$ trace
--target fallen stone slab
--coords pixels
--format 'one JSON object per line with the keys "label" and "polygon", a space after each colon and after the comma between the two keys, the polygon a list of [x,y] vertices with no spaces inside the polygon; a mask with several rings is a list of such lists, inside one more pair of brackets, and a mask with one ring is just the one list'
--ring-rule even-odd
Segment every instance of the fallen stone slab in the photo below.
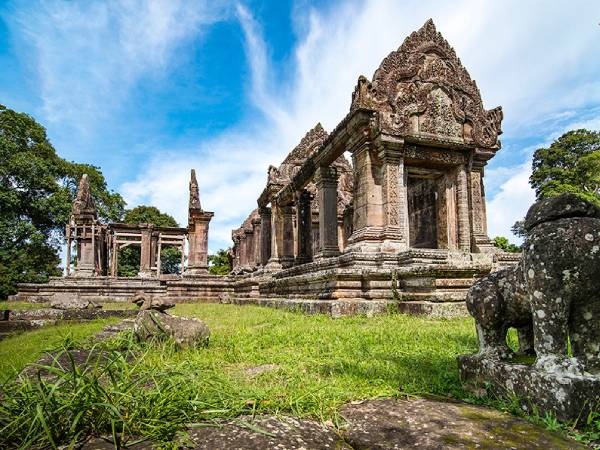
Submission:
{"label": "fallen stone slab", "polygon": [[574,449],[587,449],[584,445],[544,429],[526,421],[492,409],[456,402],[444,402],[425,399],[408,400],[386,399],[376,399],[348,405],[341,410],[341,415],[348,423],[344,436],[347,443],[354,449],[446,449],[484,448],[489,449]]}
{"label": "fallen stone slab", "polygon": [[223,422],[214,427],[205,427],[188,430],[189,437],[194,444],[194,450],[203,450],[226,449],[230,450],[301,449],[325,450],[330,449],[351,449],[339,435],[315,421],[284,417],[258,416],[243,416],[232,420]]}
{"label": "fallen stone slab", "polygon": [[131,310],[111,310],[93,309],[71,310],[63,310],[48,308],[43,308],[39,309],[28,309],[6,310],[4,314],[5,320],[11,321],[16,320],[28,321],[41,320],[91,320],[116,317],[116,318],[135,317],[139,311]]}

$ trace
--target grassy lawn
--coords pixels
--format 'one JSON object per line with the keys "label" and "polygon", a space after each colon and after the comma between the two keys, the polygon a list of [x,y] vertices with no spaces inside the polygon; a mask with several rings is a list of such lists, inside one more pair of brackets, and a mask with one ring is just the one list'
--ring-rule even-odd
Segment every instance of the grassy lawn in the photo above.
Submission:
{"label": "grassy lawn", "polygon": [[14,376],[19,371],[28,364],[36,361],[44,352],[55,348],[63,343],[67,337],[76,342],[82,342],[102,330],[106,325],[119,322],[119,319],[110,318],[83,323],[64,323],[14,335],[0,341],[0,382]]}
{"label": "grassy lawn", "polygon": [[[349,401],[380,397],[400,397],[427,395],[475,400],[461,388],[455,356],[478,351],[473,319],[468,318],[444,320],[394,314],[374,317],[350,317],[335,319],[322,315],[309,315],[259,307],[212,304],[179,304],[173,314],[200,318],[210,326],[211,336],[209,348],[177,350],[172,343],[136,343],[129,332],[100,344],[108,353],[110,362],[76,371],[55,371],[52,380],[41,380],[42,387],[28,380],[7,384],[0,395],[6,400],[0,403],[0,429],[12,431],[0,435],[0,448],[4,439],[22,442],[28,448],[41,448],[49,442],[73,443],[90,433],[117,433],[125,439],[136,435],[159,441],[171,439],[183,427],[220,418],[259,413],[292,415],[339,423],[338,408]],[[16,336],[0,343],[0,372],[4,375],[38,357],[43,350],[56,345],[68,334],[82,342],[113,320],[49,328]],[[258,374],[249,370],[269,364],[271,369]],[[512,407],[486,398],[487,403],[500,408]],[[88,340],[87,347],[95,345]]]}

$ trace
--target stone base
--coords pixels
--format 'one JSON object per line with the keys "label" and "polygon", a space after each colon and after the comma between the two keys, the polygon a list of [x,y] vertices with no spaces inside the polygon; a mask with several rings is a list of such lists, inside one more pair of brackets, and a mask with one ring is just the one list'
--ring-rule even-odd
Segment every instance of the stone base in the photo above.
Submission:
{"label": "stone base", "polygon": [[529,412],[537,411],[542,416],[548,413],[553,414],[558,420],[566,422],[577,420],[585,421],[591,411],[598,411],[600,404],[600,376],[579,376],[560,373],[551,373],[539,370],[532,366],[512,363],[484,358],[478,355],[464,355],[457,357],[461,379],[467,389],[478,395],[489,393],[508,399],[518,398],[523,409]]}

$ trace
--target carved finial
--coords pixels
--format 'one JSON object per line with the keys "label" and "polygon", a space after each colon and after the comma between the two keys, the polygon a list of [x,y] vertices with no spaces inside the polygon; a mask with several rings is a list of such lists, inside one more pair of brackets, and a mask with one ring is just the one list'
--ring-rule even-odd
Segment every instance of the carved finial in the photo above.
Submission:
{"label": "carved finial", "polygon": [[83,174],[82,178],[80,179],[77,192],[76,197],[73,203],[72,210],[72,215],[92,215],[93,217],[97,217],[97,210],[91,192],[88,176],[87,174]]}
{"label": "carved finial", "polygon": [[422,27],[422,29],[424,29],[431,33],[435,33],[437,30],[432,18],[429,18]]}
{"label": "carved finial", "polygon": [[200,202],[200,198],[199,189],[196,177],[195,170],[191,168],[191,177],[189,185],[189,209],[192,210],[192,209],[197,210],[202,210]]}

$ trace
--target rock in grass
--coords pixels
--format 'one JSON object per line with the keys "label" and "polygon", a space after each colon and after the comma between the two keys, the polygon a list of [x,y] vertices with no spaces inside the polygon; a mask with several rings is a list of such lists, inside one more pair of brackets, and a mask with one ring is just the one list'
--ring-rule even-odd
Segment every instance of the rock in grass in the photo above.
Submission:
{"label": "rock in grass", "polygon": [[175,305],[172,301],[166,298],[162,297],[154,297],[150,295],[140,292],[135,295],[130,301],[135,304],[142,310],[146,310],[151,309],[163,312],[169,309],[174,307]]}
{"label": "rock in grass", "polygon": [[210,333],[208,326],[199,319],[174,316],[157,310],[147,309],[139,312],[134,323],[134,332],[137,338],[142,341],[153,340],[151,339],[163,340],[170,337],[174,339],[178,347],[182,348],[193,347],[206,347],[209,341]]}
{"label": "rock in grass", "polygon": [[54,298],[50,304],[51,308],[55,309],[66,310],[75,310],[92,309],[101,308],[102,306],[95,303],[90,300],[81,298],[76,295],[62,294],[55,294]]}

